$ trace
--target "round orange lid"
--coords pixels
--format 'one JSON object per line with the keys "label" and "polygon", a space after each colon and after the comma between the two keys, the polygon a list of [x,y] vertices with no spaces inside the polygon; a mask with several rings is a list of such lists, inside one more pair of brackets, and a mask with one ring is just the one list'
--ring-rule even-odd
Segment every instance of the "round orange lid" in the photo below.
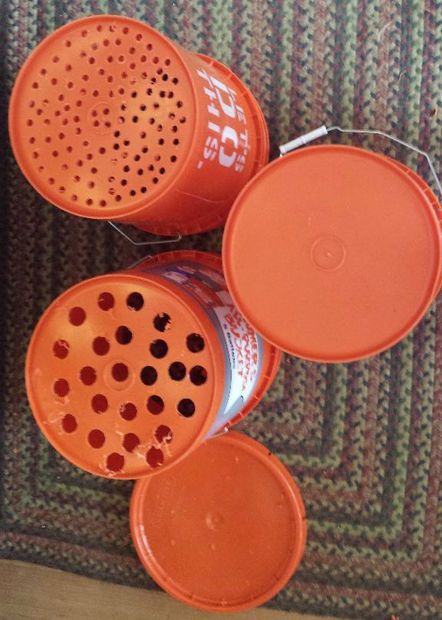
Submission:
{"label": "round orange lid", "polygon": [[347,362],[373,355],[395,344],[409,332],[424,315],[437,292],[441,274],[441,230],[433,203],[434,196],[418,184],[406,168],[387,158],[359,148],[333,145],[304,148],[277,160],[260,172],[241,192],[228,219],[223,244],[223,259],[226,278],[231,294],[244,315],[262,336],[288,353],[312,360],[326,362]]}
{"label": "round orange lid", "polygon": [[[28,351],[26,366],[27,392],[36,421],[51,444],[72,463],[94,474],[118,478],[135,478],[147,475],[176,462],[205,437],[216,416],[224,386],[224,363],[221,349],[209,319],[200,306],[173,284],[153,275],[145,277],[123,272],[86,280],[66,291],[51,304],[37,324]],[[199,380],[203,371],[204,381]]]}
{"label": "round orange lid", "polygon": [[195,106],[192,78],[178,48],[156,30],[136,20],[114,15],[98,15],[74,21],[58,29],[40,43],[21,68],[12,93],[9,115],[9,127],[13,150],[21,169],[29,181],[48,201],[69,212],[86,217],[106,219],[136,213],[160,196],[175,181],[182,170],[194,136]]}
{"label": "round orange lid", "polygon": [[288,471],[263,445],[239,433],[231,431],[222,436],[207,441],[173,469],[136,483],[132,497],[130,519],[133,540],[138,554],[147,571],[167,593],[192,606],[212,611],[236,611],[258,606],[270,599],[286,584],[301,560],[306,542],[306,518],[300,492]]}

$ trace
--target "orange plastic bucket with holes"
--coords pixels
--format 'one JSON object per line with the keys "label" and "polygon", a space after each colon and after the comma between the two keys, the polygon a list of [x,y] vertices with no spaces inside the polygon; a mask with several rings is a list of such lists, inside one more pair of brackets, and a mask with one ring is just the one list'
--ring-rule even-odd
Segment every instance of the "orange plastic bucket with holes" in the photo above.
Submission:
{"label": "orange plastic bucket with holes", "polygon": [[441,206],[427,184],[409,168],[391,159],[360,148],[335,145],[305,147],[273,162],[254,178],[239,195],[228,219],[223,244],[224,268],[229,289],[239,309],[258,332],[276,346],[296,356],[320,362],[349,362],[377,354],[397,343],[421,320],[440,289],[441,279]]}
{"label": "orange plastic bucket with holes", "polygon": [[154,580],[172,596],[196,608],[212,611],[240,611],[261,605],[277,594],[290,578],[301,560],[306,542],[306,517],[300,492],[287,469],[261,444],[233,430],[221,437],[210,439],[174,468],[150,478],[137,481],[131,500],[130,519],[133,542],[141,561]]}
{"label": "orange plastic bucket with holes", "polygon": [[14,154],[26,178],[45,199],[64,210],[79,216],[125,222],[158,234],[193,233],[221,226],[238,192],[268,159],[268,133],[264,117],[257,102],[243,83],[224,65],[206,56],[186,51],[146,24],[122,16],[100,15],[71,22],[44,39],[25,62],[17,78],[10,101],[9,128]]}
{"label": "orange plastic bucket with holes", "polygon": [[224,430],[247,414],[260,399],[270,385],[278,368],[280,355],[274,347],[264,342],[250,327],[233,305],[224,281],[220,256],[199,252],[182,251],[162,254],[142,262],[128,270],[93,278],[70,288],[52,303],[41,318],[31,339],[26,362],[26,381],[29,400],[36,420],[49,442],[72,463],[89,472],[106,477],[132,479],[144,476],[173,464],[186,455],[206,438]]}

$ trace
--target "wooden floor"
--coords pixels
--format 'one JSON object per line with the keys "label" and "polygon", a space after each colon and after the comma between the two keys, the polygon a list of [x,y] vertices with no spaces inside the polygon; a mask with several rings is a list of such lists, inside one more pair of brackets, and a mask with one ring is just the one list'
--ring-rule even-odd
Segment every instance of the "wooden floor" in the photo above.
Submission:
{"label": "wooden floor", "polygon": [[231,618],[235,620],[335,620],[330,618],[261,609],[231,615],[199,612],[181,604],[164,593],[149,591],[111,584],[36,565],[29,564],[22,562],[1,560],[0,565],[0,620],[200,620],[215,620]]}

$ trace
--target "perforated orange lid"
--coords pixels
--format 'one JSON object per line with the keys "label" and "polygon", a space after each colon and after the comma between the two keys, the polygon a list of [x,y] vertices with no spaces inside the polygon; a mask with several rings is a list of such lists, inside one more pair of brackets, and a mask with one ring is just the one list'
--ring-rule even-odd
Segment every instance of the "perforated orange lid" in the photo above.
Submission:
{"label": "perforated orange lid", "polygon": [[395,344],[409,332],[424,315],[437,292],[441,276],[441,229],[435,210],[434,195],[415,180],[415,175],[392,160],[365,150],[347,146],[325,145],[304,148],[275,161],[252,179],[239,196],[228,219],[223,244],[223,258],[226,279],[231,293],[243,314],[262,336],[287,352],[308,359],[326,362],[347,362],[375,354]]}
{"label": "perforated orange lid", "polygon": [[99,15],[70,22],[44,39],[28,58],[18,76],[10,103],[9,126],[13,150],[21,168],[31,184],[50,202],[72,213],[93,218],[112,218],[127,213],[135,214],[145,206],[147,198],[152,201],[165,191],[183,167],[192,140],[195,117],[194,95],[189,71],[178,48],[156,30],[138,21],[116,15]]}
{"label": "perforated orange lid", "polygon": [[231,432],[206,442],[170,471],[136,482],[131,502],[131,531],[137,552],[146,569],[162,588],[181,601],[198,608],[213,611],[236,611],[258,606],[270,599],[286,584],[301,560],[306,542],[306,518],[300,492],[287,469],[261,444],[239,433]]}
{"label": "perforated orange lid", "polygon": [[92,473],[106,477],[135,478],[149,474],[180,459],[206,436],[219,408],[224,387],[224,360],[222,350],[211,323],[201,307],[172,283],[153,275],[148,278],[128,273],[117,273],[87,280],[66,291],[48,308],[36,327],[28,351],[26,366],[27,391],[34,415],[42,431],[53,446],[72,463]]}

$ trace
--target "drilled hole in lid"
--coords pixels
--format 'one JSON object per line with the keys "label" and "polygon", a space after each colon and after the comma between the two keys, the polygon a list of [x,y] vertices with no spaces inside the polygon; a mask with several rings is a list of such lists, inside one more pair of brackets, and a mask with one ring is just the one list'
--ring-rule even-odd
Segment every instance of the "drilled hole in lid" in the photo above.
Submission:
{"label": "drilled hole in lid", "polygon": [[186,368],[184,364],[180,362],[173,362],[169,367],[169,375],[172,379],[176,381],[180,381],[184,379],[186,375]]}
{"label": "drilled hole in lid", "polygon": [[59,339],[54,343],[53,348],[53,352],[55,356],[56,357],[60,359],[64,359],[68,356],[69,352],[69,345],[67,341],[62,339]]}
{"label": "drilled hole in lid", "polygon": [[63,417],[62,422],[62,427],[65,432],[70,433],[74,432],[77,428],[78,425],[75,417],[71,414],[67,414]]}
{"label": "drilled hole in lid", "polygon": [[132,453],[135,448],[137,448],[140,443],[140,439],[139,438],[136,434],[132,433],[128,433],[124,435],[123,442],[123,446],[124,448],[127,452]]}
{"label": "drilled hole in lid", "polygon": [[105,395],[101,394],[95,394],[91,400],[91,405],[94,412],[99,413],[104,413],[108,408],[108,401]]}
{"label": "drilled hole in lid", "polygon": [[201,335],[194,333],[191,334],[186,337],[186,343],[187,347],[191,352],[196,353],[201,351],[204,349],[205,345],[204,339]]}
{"label": "drilled hole in lid", "polygon": [[121,417],[127,421],[131,421],[132,420],[136,417],[137,413],[137,409],[135,405],[135,404],[128,402],[121,405],[119,411]]}
{"label": "drilled hole in lid", "polygon": [[169,443],[173,440],[173,435],[172,431],[168,426],[164,425],[159,425],[155,431],[155,437],[158,442],[161,443],[166,442],[164,443]]}
{"label": "drilled hole in lid", "polygon": [[103,432],[101,430],[97,429],[92,429],[94,430],[91,430],[88,436],[88,441],[91,446],[92,447],[96,449],[100,448],[104,445],[105,441],[105,436]]}
{"label": "drilled hole in lid", "polygon": [[157,339],[150,344],[150,352],[152,356],[158,359],[164,358],[167,354],[168,350],[168,346],[166,342],[165,341],[161,339]]}
{"label": "drilled hole in lid", "polygon": [[112,376],[116,381],[121,382],[126,381],[129,375],[129,370],[125,363],[119,362],[120,363],[115,363],[112,367]]}
{"label": "drilled hole in lid", "polygon": [[189,374],[190,378],[190,381],[195,385],[203,385],[207,380],[207,372],[205,368],[201,366],[197,365],[191,369]]}
{"label": "drilled hole in lid", "polygon": [[164,456],[161,450],[154,447],[151,447],[146,454],[146,460],[149,465],[153,468],[159,467],[163,464],[164,460]]}
{"label": "drilled hole in lid", "polygon": [[143,384],[150,386],[154,384],[156,382],[158,375],[157,371],[154,367],[150,366],[146,366],[141,370],[140,374],[140,378]]}
{"label": "drilled hole in lid", "polygon": [[75,307],[70,310],[69,315],[69,320],[71,324],[75,326],[79,326],[85,321],[86,317],[86,313],[83,308],[79,307]]}
{"label": "drilled hole in lid", "polygon": [[56,395],[60,397],[64,397],[69,393],[70,389],[69,383],[66,379],[60,378],[55,381],[53,386],[53,390]]}
{"label": "drilled hole in lid", "polygon": [[82,383],[89,386],[95,383],[96,379],[96,373],[95,369],[90,366],[84,366],[80,371],[80,379]]}
{"label": "drilled hole in lid", "polygon": [[119,472],[123,469],[125,461],[124,456],[118,453],[114,452],[109,455],[106,460],[106,465],[108,470],[115,472]]}
{"label": "drilled hole in lid", "polygon": [[163,332],[171,328],[171,318],[169,314],[165,313],[158,313],[154,318],[153,322],[155,329],[161,332]]}
{"label": "drilled hole in lid", "polygon": [[158,415],[161,414],[164,409],[164,402],[162,398],[157,395],[153,395],[148,398],[147,403],[147,407],[148,411],[154,415]]}
{"label": "drilled hole in lid", "polygon": [[98,300],[98,305],[101,309],[106,311],[109,310],[114,307],[115,300],[112,294],[107,292],[104,292],[99,295]]}
{"label": "drilled hole in lid", "polygon": [[141,310],[144,304],[144,300],[142,295],[138,292],[134,292],[128,295],[126,302],[127,306],[132,310],[137,311]]}
{"label": "drilled hole in lid", "polygon": [[128,344],[131,342],[133,335],[132,336],[132,332],[127,326],[123,326],[123,325],[118,327],[115,333],[115,337],[118,343],[124,345]]}
{"label": "drilled hole in lid", "polygon": [[109,352],[110,346],[109,342],[106,338],[102,337],[96,337],[93,341],[93,350],[96,354],[101,356],[105,355]]}
{"label": "drilled hole in lid", "polygon": [[187,417],[191,417],[194,415],[195,411],[195,405],[193,401],[190,399],[186,398],[180,400],[177,408],[179,413],[183,416],[187,418]]}

